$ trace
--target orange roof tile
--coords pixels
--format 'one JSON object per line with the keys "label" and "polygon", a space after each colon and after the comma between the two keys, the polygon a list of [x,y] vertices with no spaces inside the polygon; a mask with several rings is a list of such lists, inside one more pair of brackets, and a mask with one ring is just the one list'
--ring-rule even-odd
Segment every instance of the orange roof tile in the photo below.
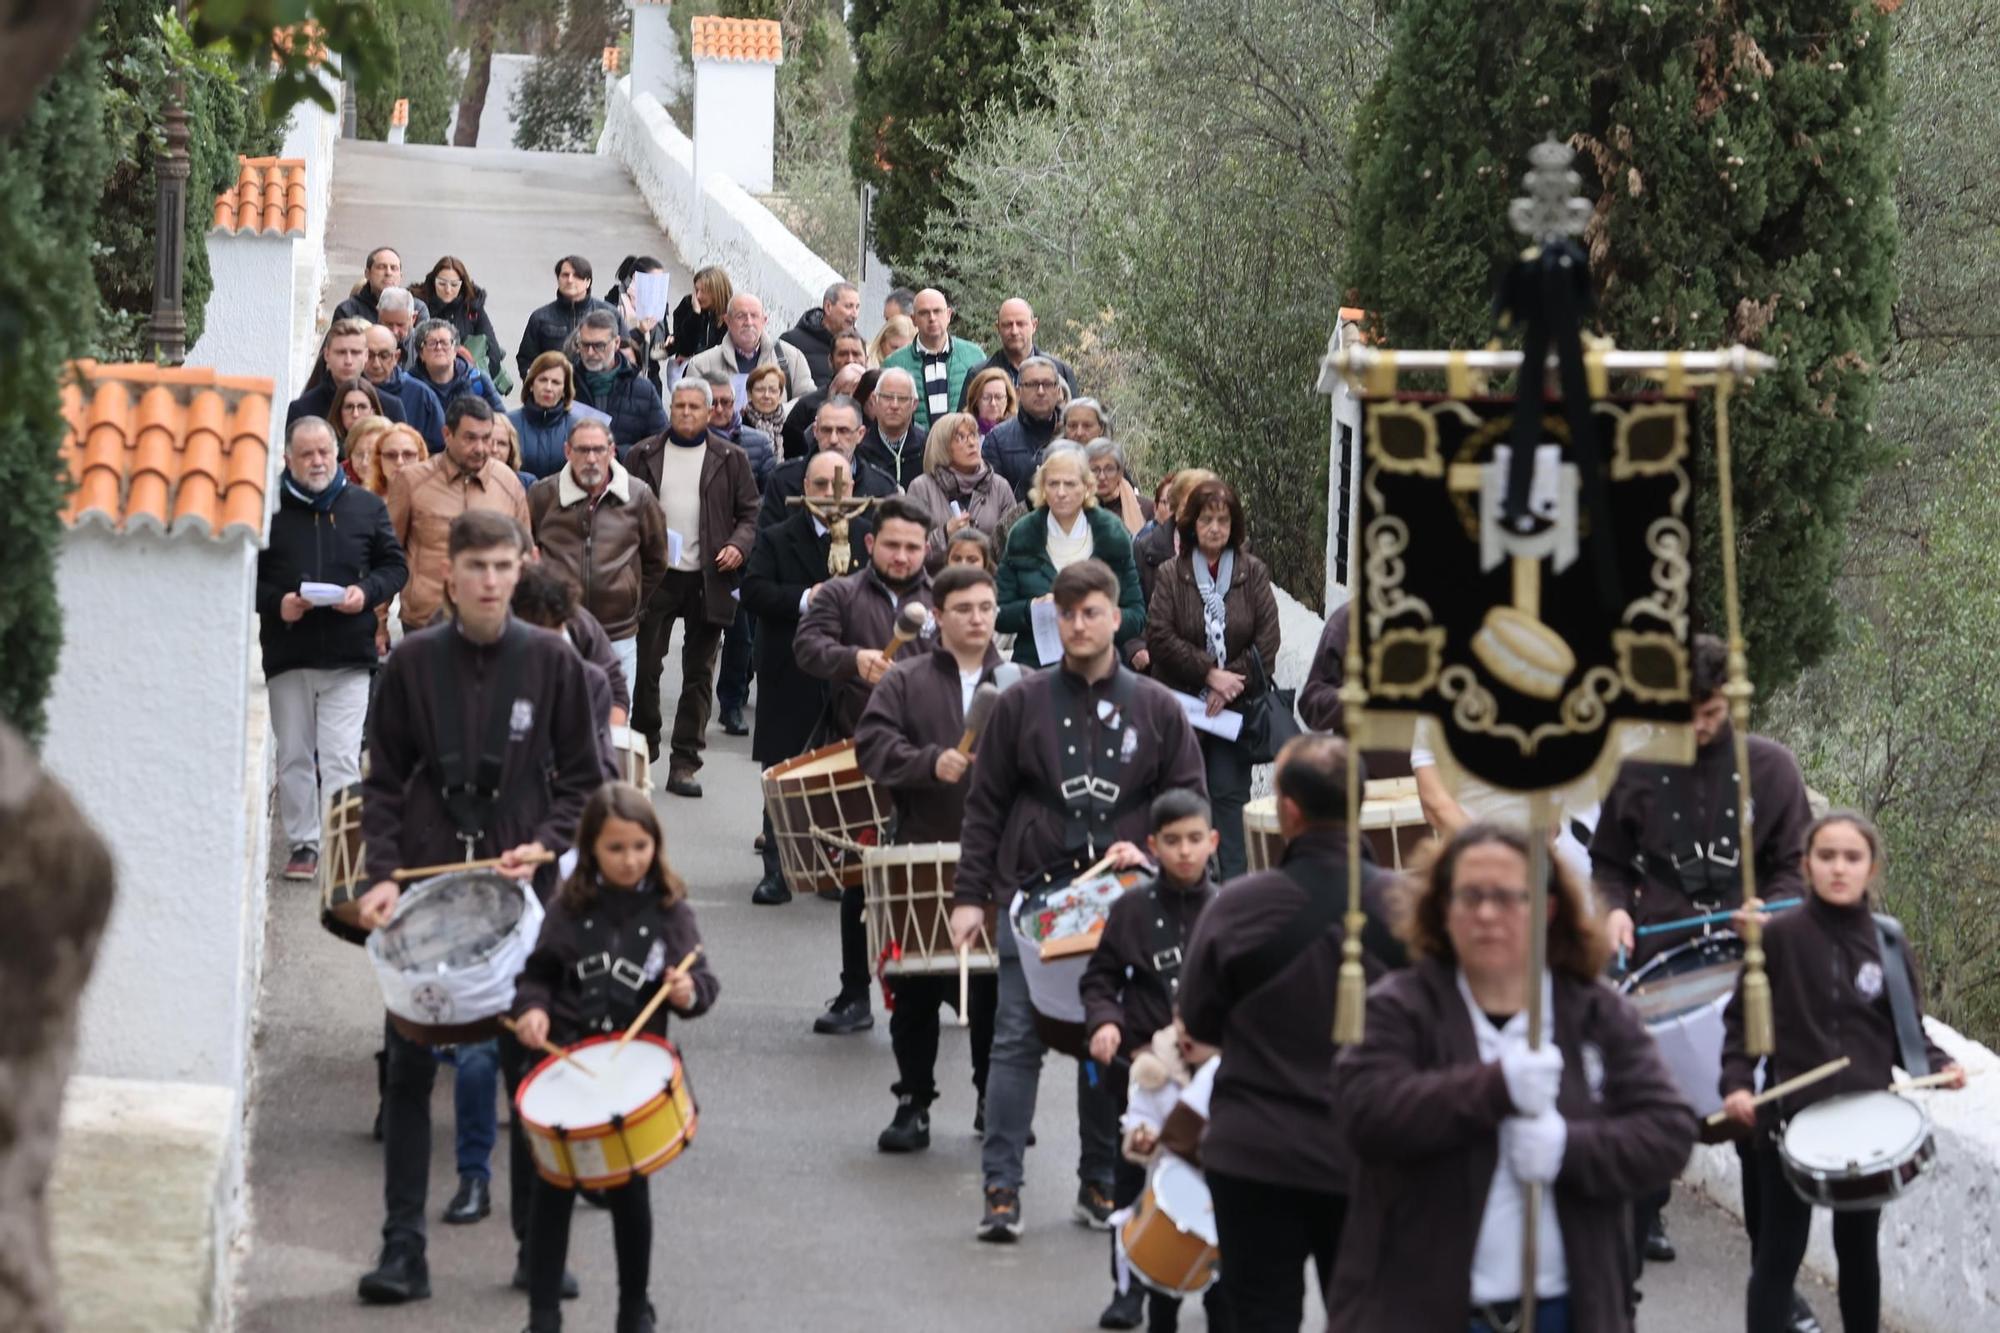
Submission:
{"label": "orange roof tile", "polygon": [[316,21],[308,21],[290,28],[280,28],[273,31],[272,42],[275,53],[290,54],[295,46],[300,46],[308,64],[315,66],[324,65],[327,61],[327,49],[324,43],[324,32]]}
{"label": "orange roof tile", "polygon": [[390,124],[396,126],[407,126],[409,122],[409,98],[396,99],[394,104]]}
{"label": "orange roof tile", "polygon": [[693,59],[776,64],[782,63],[781,27],[776,20],[726,18],[713,15],[698,15],[691,20]]}
{"label": "orange roof tile", "polygon": [[240,158],[240,173],[237,185],[216,198],[213,229],[232,234],[255,234],[275,236],[304,235],[306,220],[306,171],[303,159]]}
{"label": "orange roof tile", "polygon": [[616,74],[619,70],[621,62],[621,52],[618,46],[605,46],[603,50],[601,61],[602,69],[605,73]]}
{"label": "orange roof tile", "polygon": [[258,542],[263,530],[268,469],[272,380],[260,377],[226,377],[208,368],[107,365],[84,359],[73,363],[62,396],[68,430],[61,453],[75,487],[63,517],[73,527],[98,526],[112,532],[151,531],[175,536],[188,531],[210,539],[240,534]]}

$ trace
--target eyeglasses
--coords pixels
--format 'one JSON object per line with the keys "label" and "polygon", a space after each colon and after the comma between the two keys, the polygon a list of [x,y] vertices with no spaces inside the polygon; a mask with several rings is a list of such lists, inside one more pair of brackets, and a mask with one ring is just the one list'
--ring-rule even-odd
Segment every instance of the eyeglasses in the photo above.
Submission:
{"label": "eyeglasses", "polygon": [[395,349],[370,350],[366,355],[367,361],[393,361],[396,357]]}
{"label": "eyeglasses", "polygon": [[1099,479],[1108,479],[1121,476],[1121,470],[1114,462],[1101,465],[1093,465],[1091,469],[1092,475]]}
{"label": "eyeglasses", "polygon": [[611,452],[610,446],[580,446],[570,445],[569,452],[575,456],[581,458],[601,457]]}
{"label": "eyeglasses", "polygon": [[1025,379],[1019,382],[1019,390],[1031,392],[1040,391],[1054,391],[1058,386],[1058,382],[1054,380],[1043,380],[1029,381]]}
{"label": "eyeglasses", "polygon": [[1452,890],[1452,897],[1454,905],[1469,912],[1477,912],[1483,908],[1490,906],[1503,913],[1522,910],[1527,906],[1530,895],[1527,889],[1466,887]]}
{"label": "eyeglasses", "polygon": [[451,339],[434,338],[425,341],[422,346],[425,351],[447,351],[452,350],[455,344]]}
{"label": "eyeglasses", "polygon": [[611,340],[579,340],[579,346],[582,350],[599,352],[607,350],[613,345]]}

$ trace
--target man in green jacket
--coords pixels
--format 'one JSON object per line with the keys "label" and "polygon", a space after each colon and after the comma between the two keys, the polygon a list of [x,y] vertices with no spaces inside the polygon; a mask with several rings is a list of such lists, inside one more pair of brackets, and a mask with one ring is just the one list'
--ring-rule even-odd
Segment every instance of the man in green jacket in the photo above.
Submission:
{"label": "man in green jacket", "polygon": [[901,368],[909,373],[918,386],[917,425],[927,430],[931,421],[953,410],[961,396],[965,381],[986,359],[986,351],[978,344],[950,335],[953,311],[942,291],[927,287],[915,297],[913,318],[917,331],[916,340],[885,358],[882,369]]}

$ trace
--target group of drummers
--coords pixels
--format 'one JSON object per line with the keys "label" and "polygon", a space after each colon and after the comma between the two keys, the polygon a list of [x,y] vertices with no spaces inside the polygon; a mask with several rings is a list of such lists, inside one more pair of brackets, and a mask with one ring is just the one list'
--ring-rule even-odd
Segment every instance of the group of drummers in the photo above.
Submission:
{"label": "group of drummers", "polygon": [[[897,1076],[884,1153],[927,1148],[944,1009],[970,1028],[983,1187],[980,1240],[1016,1243],[1040,1071],[1051,1049],[1077,1062],[1079,1221],[1111,1232],[1112,1297],[1100,1327],[1173,1329],[1183,1298],[1201,1295],[1211,1329],[1298,1329],[1310,1259],[1334,1330],[1414,1330],[1631,1329],[1645,1256],[1668,1257],[1658,1214],[1697,1137],[1736,1138],[1753,1259],[1745,1326],[1755,1333],[1812,1326],[1793,1288],[1814,1204],[1833,1207],[1844,1328],[1877,1328],[1879,1211],[1930,1167],[1928,1122],[1894,1077],[1956,1087],[1964,1074],[1924,1037],[1916,961],[1895,923],[1870,912],[1884,857],[1874,826],[1851,811],[1812,818],[1796,760],[1776,742],[1750,738],[1755,846],[1741,849],[1720,643],[1694,645],[1695,764],[1626,763],[1599,808],[1574,811],[1590,860],[1536,856],[1520,826],[1467,803],[1448,819],[1379,818],[1402,788],[1379,787],[1362,873],[1365,1038],[1344,1048],[1333,1041],[1348,892],[1348,754],[1325,731],[1298,735],[1277,754],[1267,841],[1251,872],[1219,885],[1202,755],[1184,702],[1120,660],[1120,577],[1090,557],[1062,566],[1048,593],[1061,659],[1038,671],[1005,665],[995,643],[997,582],[983,561],[926,567],[927,516],[892,497],[874,503],[868,557],[854,573],[813,580],[797,595],[796,665],[828,688],[814,749],[764,762],[765,825],[789,890],[839,898],[841,995],[884,989]],[[499,1049],[510,1099],[510,1209],[532,1333],[560,1328],[571,1210],[580,1190],[612,1212],[622,1333],[651,1331],[649,1178],[693,1140],[697,1114],[667,1025],[710,1009],[719,990],[654,804],[640,787],[609,780],[583,661],[562,634],[540,632],[511,611],[531,540],[511,517],[472,510],[449,531],[450,621],[408,635],[386,661],[371,708],[360,826],[365,872],[329,924],[366,940],[386,997],[383,1251],[359,1294],[381,1304],[429,1296],[424,1235],[434,1049],[507,1025]],[[1737,979],[1746,863],[1762,900],[1776,1054],[1749,1056]],[[1550,865],[1542,1042],[1528,1040],[1531,865]],[[1323,642],[1305,700],[1335,684],[1342,653]],[[837,1002],[823,1031],[865,1027]]]}

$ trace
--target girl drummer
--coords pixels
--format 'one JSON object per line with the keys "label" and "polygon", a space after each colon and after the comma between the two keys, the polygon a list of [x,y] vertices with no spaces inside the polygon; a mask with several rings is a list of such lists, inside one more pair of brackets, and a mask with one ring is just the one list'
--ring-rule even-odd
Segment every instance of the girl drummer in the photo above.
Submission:
{"label": "girl drummer", "polygon": [[[670,1011],[689,1018],[704,1014],[714,1003],[720,985],[702,956],[684,973],[673,968],[701,943],[684,883],[668,864],[660,823],[647,796],[623,782],[609,782],[592,794],[579,821],[576,867],[551,905],[537,945],[517,981],[514,1008],[519,1039],[532,1047],[547,1039],[566,1046],[589,1036],[624,1031],[666,981],[667,1001],[646,1030],[664,1037]],[[653,1224],[646,1176],[637,1176],[602,1196],[612,1214],[619,1289],[617,1333],[655,1333],[654,1317],[647,1295]],[[530,1283],[530,1333],[553,1333],[561,1328],[560,1297],[575,1192],[537,1177],[534,1183],[527,1242]]]}
{"label": "girl drummer", "polygon": [[[1756,1060],[1744,1050],[1741,987],[1726,1011],[1721,1081],[1725,1113],[1738,1124],[1757,1131],[1757,1145],[1745,1162],[1762,1205],[1747,1301],[1748,1333],[1779,1333],[1789,1327],[1792,1287],[1806,1249],[1812,1208],[1786,1181],[1776,1143],[1787,1117],[1839,1093],[1888,1089],[1899,1053],[1880,932],[1869,901],[1884,864],[1881,836],[1865,815],[1839,809],[1815,821],[1805,833],[1806,901],[1802,909],[1767,919],[1763,931],[1776,1049],[1767,1066],[1765,1084],[1775,1084],[1845,1054],[1852,1061],[1842,1072],[1759,1108],[1752,1102]],[[1832,1224],[1843,1328],[1850,1333],[1872,1333],[1878,1326],[1881,1295],[1876,1241],[1880,1210],[1835,1211]],[[1896,931],[1913,1009],[1921,1018],[1921,992],[1915,957]],[[1963,1087],[1964,1072],[1925,1036],[1926,1053],[1934,1071],[1956,1075],[1945,1086]]]}

